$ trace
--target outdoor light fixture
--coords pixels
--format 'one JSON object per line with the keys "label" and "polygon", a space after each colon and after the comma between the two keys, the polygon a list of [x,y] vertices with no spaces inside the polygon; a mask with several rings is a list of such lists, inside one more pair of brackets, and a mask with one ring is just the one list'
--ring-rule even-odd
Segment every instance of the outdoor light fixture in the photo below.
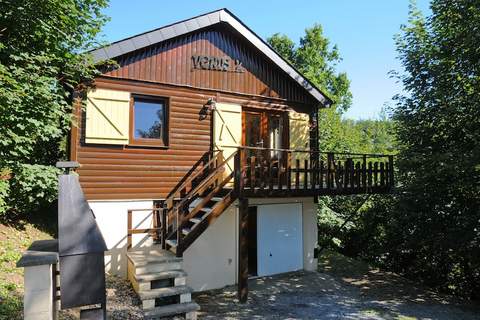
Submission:
{"label": "outdoor light fixture", "polygon": [[215,106],[216,102],[213,98],[209,98],[206,104],[204,105],[209,109],[207,110],[211,111],[215,110]]}

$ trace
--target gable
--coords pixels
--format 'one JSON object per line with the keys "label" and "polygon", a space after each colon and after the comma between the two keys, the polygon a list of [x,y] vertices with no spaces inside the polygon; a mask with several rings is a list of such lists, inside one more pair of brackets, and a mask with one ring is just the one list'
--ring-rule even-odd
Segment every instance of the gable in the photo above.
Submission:
{"label": "gable", "polygon": [[[182,68],[188,67],[186,63],[186,57],[195,59],[194,66],[190,68],[200,70],[197,66],[210,71],[239,73],[237,68],[230,68],[230,58],[234,57],[233,63],[247,65],[246,71],[257,77],[261,82],[254,81],[249,76],[237,79],[239,77],[222,77],[214,75],[198,75],[206,78],[198,88],[225,90],[214,84],[217,77],[222,79],[227,78],[227,82],[232,81],[239,84],[233,87],[235,92],[282,98],[295,101],[308,102],[313,101],[314,106],[327,107],[333,102],[277,53],[265,42],[226,9],[221,9],[128,38],[90,52],[96,62],[108,59],[121,60],[121,69],[128,65],[128,78],[134,78],[132,72],[144,79],[151,81],[156,81],[164,75],[149,76],[141,72],[157,72],[160,67],[162,71],[168,73],[165,77],[166,83],[191,85],[197,83],[193,79],[189,81],[183,79],[197,76],[183,72]],[[195,44],[193,49],[198,51],[189,51],[182,41],[193,41],[202,40],[200,35],[206,30],[216,30],[220,32],[220,42],[215,42],[215,34],[205,34],[203,39],[209,43],[202,45]],[[230,48],[230,57],[212,55],[217,49],[221,51]],[[166,54],[153,62],[143,63],[153,56],[158,57],[158,51]],[[233,39],[228,37],[227,29],[234,32],[237,38]],[[258,61],[258,55],[268,60],[266,64],[262,61]],[[231,90],[232,86],[223,84],[221,86]],[[297,101],[299,89],[303,98]],[[268,69],[269,64],[275,66],[275,70]],[[125,75],[125,70],[120,70],[121,75]],[[105,72],[110,76],[116,72]],[[194,34],[198,37],[189,40]],[[245,62],[237,58],[245,58]],[[188,57],[184,54],[193,54]],[[126,63],[125,59],[131,60]]]}
{"label": "gable", "polygon": [[104,75],[116,77],[187,86],[199,88],[286,99],[292,101],[315,104],[314,99],[297,83],[291,79],[266,57],[247,42],[223,25],[218,25],[198,32],[193,33],[166,41],[120,56],[115,59],[119,65],[117,69],[104,72]]}

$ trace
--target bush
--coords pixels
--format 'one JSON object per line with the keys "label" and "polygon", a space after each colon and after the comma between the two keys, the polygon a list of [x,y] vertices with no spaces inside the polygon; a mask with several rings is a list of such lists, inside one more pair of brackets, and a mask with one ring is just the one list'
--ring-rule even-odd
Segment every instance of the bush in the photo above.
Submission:
{"label": "bush", "polygon": [[0,169],[0,216],[4,215],[6,211],[7,211],[9,207],[7,203],[7,200],[9,192],[10,187],[9,186],[9,181],[11,172],[9,169],[5,168],[4,169]]}
{"label": "bush", "polygon": [[58,184],[57,179],[60,170],[52,166],[40,165],[21,164],[12,172],[14,173],[10,182],[10,190],[7,203],[12,213],[10,218],[23,213],[29,213],[54,202],[57,198],[57,188]]}

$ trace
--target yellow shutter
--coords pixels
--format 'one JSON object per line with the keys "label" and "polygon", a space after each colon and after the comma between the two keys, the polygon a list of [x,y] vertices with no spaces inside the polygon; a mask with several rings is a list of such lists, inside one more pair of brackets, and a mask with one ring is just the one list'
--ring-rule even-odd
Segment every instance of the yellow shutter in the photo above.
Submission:
{"label": "yellow shutter", "polygon": [[130,92],[101,89],[96,89],[87,94],[85,141],[85,143],[108,144],[116,144],[123,145],[128,144],[129,138],[129,122]]}
{"label": "yellow shutter", "polygon": [[309,118],[308,114],[299,113],[295,112],[289,112],[290,142],[290,149],[303,150],[309,150],[309,141],[310,137],[309,128]]}
{"label": "yellow shutter", "polygon": [[[310,137],[309,126],[309,118],[308,114],[299,113],[295,112],[289,112],[289,129],[290,145],[290,149],[299,150],[309,150],[309,141]],[[292,166],[296,166],[296,159],[300,160],[300,165],[302,169],[304,166],[304,160],[310,160],[309,153],[293,153],[294,155],[293,162]],[[304,181],[304,176],[302,173],[300,176],[300,184],[303,185]]]}
{"label": "yellow shutter", "polygon": [[[241,146],[242,140],[242,110],[241,105],[221,103],[216,103],[214,115],[214,143],[215,149],[223,150],[223,154],[224,158],[227,158],[236,151],[236,147]],[[226,175],[230,174],[234,168],[234,162],[233,159],[227,163]]]}

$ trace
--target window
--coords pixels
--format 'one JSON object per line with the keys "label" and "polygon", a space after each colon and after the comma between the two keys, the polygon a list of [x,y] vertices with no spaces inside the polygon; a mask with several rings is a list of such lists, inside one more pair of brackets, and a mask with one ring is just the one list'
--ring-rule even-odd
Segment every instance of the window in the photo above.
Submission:
{"label": "window", "polygon": [[154,97],[134,96],[131,111],[131,116],[130,143],[134,145],[155,146],[168,146],[167,110],[168,106],[167,99],[158,98]]}

